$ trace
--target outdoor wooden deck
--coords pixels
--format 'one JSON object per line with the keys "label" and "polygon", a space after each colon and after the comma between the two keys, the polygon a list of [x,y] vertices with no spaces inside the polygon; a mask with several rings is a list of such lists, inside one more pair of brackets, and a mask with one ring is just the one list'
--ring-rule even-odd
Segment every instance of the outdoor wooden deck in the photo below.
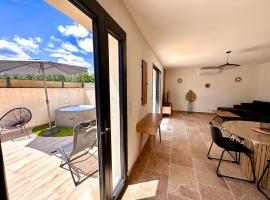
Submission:
{"label": "outdoor wooden deck", "polygon": [[97,159],[93,157],[89,159],[83,157],[80,159],[87,159],[80,163],[84,168],[87,168],[87,172],[93,172],[94,174],[89,178],[76,187],[74,185],[69,171],[59,167],[61,160],[58,156],[49,153],[53,150],[62,145],[72,141],[72,137],[53,138],[37,137],[31,135],[30,140],[27,136],[5,141],[1,143],[3,152],[9,195],[11,200],[32,199],[42,199],[46,200],[59,199],[98,199],[99,194],[98,165]]}

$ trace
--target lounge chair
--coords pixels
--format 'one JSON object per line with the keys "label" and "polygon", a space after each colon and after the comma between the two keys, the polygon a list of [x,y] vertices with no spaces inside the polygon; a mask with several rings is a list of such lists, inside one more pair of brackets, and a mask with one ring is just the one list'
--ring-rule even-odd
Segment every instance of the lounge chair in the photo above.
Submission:
{"label": "lounge chair", "polygon": [[[87,122],[80,123],[74,126],[73,135],[73,140],[72,142],[62,146],[57,150],[61,155],[63,160],[62,161],[60,165],[60,167],[62,167],[67,164],[68,166],[68,170],[70,171],[73,181],[75,185],[76,186],[83,181],[81,178],[80,169],[77,168],[72,165],[73,163],[80,162],[82,162],[77,159],[87,154],[89,154],[91,158],[97,150],[97,130],[96,126],[92,126],[93,123],[91,121],[87,121]],[[76,181],[75,177],[76,175],[77,179]],[[87,179],[90,175],[86,177]]]}
{"label": "lounge chair", "polygon": [[32,118],[32,115],[30,110],[26,108],[15,108],[9,111],[4,115],[0,118],[0,136],[3,130],[5,130],[20,129],[23,135],[23,127],[30,138],[29,134],[25,126]]}

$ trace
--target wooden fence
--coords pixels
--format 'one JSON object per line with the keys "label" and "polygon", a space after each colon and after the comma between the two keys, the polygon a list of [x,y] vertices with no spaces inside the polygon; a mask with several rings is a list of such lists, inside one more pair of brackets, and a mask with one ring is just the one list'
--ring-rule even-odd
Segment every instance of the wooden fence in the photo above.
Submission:
{"label": "wooden fence", "polygon": [[[43,88],[44,86],[44,85],[43,81],[35,80],[20,80],[14,79],[7,78],[3,79],[0,79],[0,88]],[[68,82],[50,81],[46,81],[48,89],[49,88],[81,88],[86,87],[90,88],[94,87],[94,83],[80,83]]]}

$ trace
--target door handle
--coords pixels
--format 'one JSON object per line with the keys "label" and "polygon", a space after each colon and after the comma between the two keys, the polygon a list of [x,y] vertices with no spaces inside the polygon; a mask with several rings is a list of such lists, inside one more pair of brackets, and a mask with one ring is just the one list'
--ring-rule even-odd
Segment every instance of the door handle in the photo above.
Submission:
{"label": "door handle", "polygon": [[106,145],[108,142],[108,136],[111,130],[107,125],[108,125],[107,122],[107,120],[105,120],[104,123],[105,127],[103,131],[101,133],[103,136],[104,134],[105,140]]}
{"label": "door handle", "polygon": [[101,132],[102,134],[103,135],[104,135],[105,140],[105,144],[108,144],[108,139],[110,131],[110,128],[105,128],[105,130]]}

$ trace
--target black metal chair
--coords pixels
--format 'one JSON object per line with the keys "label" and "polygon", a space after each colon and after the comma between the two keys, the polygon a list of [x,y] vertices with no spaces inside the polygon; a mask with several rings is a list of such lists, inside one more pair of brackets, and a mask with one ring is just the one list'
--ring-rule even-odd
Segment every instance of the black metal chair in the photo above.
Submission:
{"label": "black metal chair", "polygon": [[[211,122],[210,125],[211,135],[214,143],[221,148],[224,149],[219,160],[218,166],[216,171],[217,175],[217,176],[231,178],[239,180],[246,181],[253,183],[255,182],[255,174],[252,161],[251,154],[252,156],[252,151],[240,143],[234,141],[227,137],[223,137],[223,136],[220,129],[211,125]],[[253,178],[252,180],[242,179],[235,177],[224,175],[219,172],[219,169],[222,161],[224,161],[223,158],[225,152],[229,152],[242,153],[248,156],[250,160],[251,165],[253,174]]]}
{"label": "black metal chair", "polygon": [[257,183],[257,189],[269,200],[270,200],[270,197],[266,195],[266,194],[260,187],[260,183],[261,183],[266,172],[270,167],[270,160],[267,161],[268,163],[265,168],[260,178],[259,177],[259,181]]}
{"label": "black metal chair", "polygon": [[23,135],[23,127],[30,138],[29,134],[25,126],[32,118],[32,115],[30,110],[26,108],[15,108],[9,111],[4,115],[0,118],[0,136],[2,132],[3,131],[5,130],[20,129],[22,133]]}
{"label": "black metal chair", "polygon": [[[223,159],[223,161],[225,161],[234,163],[238,163],[239,165],[240,159],[240,152],[239,154],[239,158],[236,152],[235,153],[235,157],[233,157],[233,155],[229,152],[228,151],[229,155],[233,158],[233,160],[229,160]],[[220,158],[211,157],[210,155],[211,151],[214,141],[212,140],[210,147],[207,154],[207,158],[213,160],[220,160]],[[211,123],[213,122],[209,122],[210,129],[212,127],[213,127],[215,126]]]}

